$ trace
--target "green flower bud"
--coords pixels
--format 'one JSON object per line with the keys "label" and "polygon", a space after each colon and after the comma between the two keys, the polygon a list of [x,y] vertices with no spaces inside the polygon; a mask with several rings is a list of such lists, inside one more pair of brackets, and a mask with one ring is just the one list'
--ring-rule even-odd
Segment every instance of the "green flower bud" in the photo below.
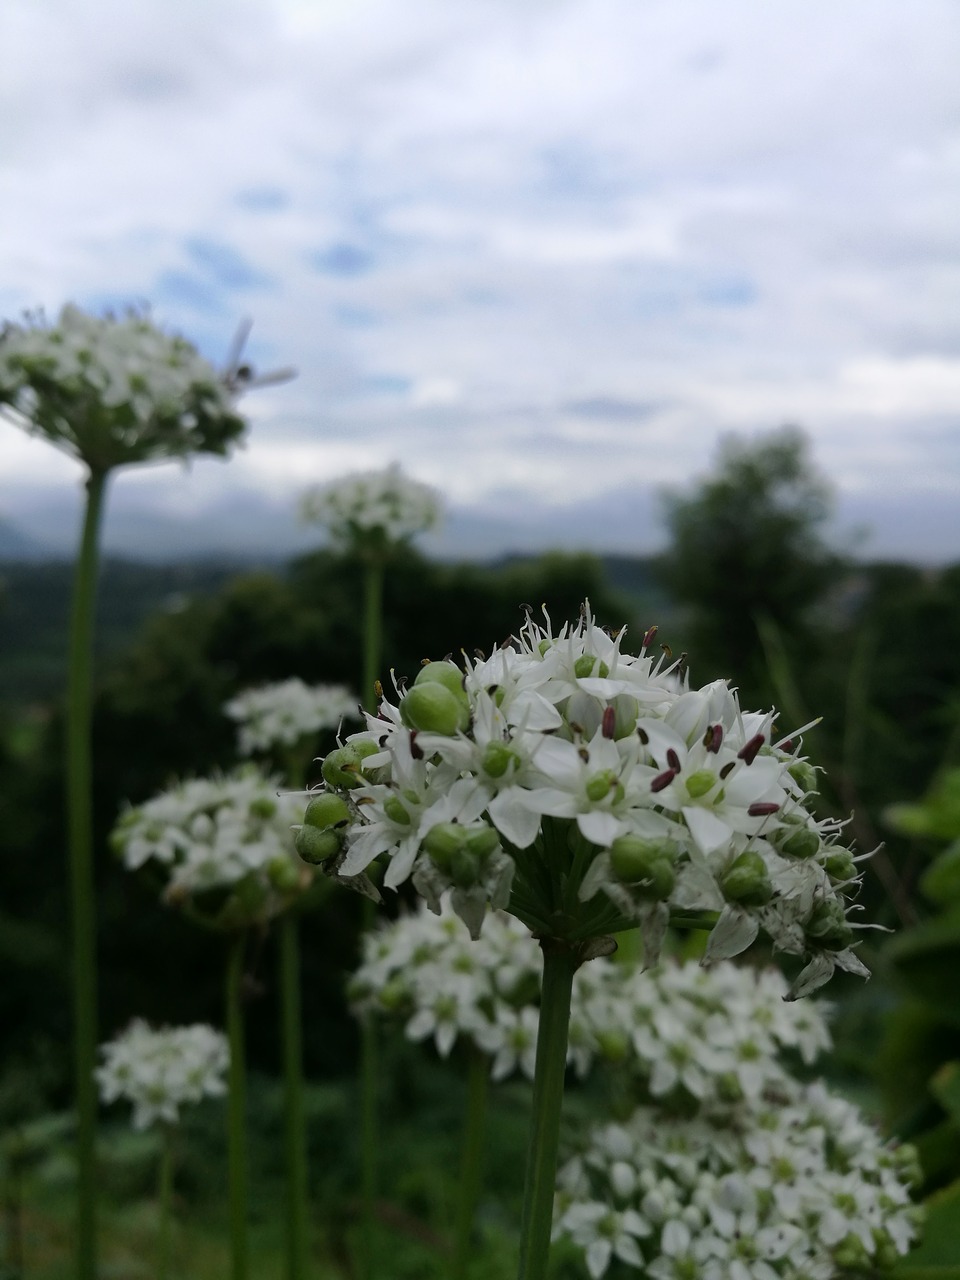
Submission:
{"label": "green flower bud", "polygon": [[477,883],[479,870],[479,861],[465,846],[454,851],[450,864],[450,876],[456,886],[462,889],[468,889]]}
{"label": "green flower bud", "polygon": [[342,836],[332,828],[321,829],[312,825],[303,825],[297,833],[295,841],[296,852],[303,861],[313,865],[320,865],[338,853],[342,844]]}
{"label": "green flower bud", "polygon": [[805,761],[797,761],[789,767],[788,771],[790,775],[806,795],[817,791],[817,770]]}
{"label": "green flower bud", "polygon": [[274,816],[277,810],[276,802],[268,797],[258,797],[250,804],[250,812],[252,816],[264,819],[268,819]]}
{"label": "green flower bud", "polygon": [[437,661],[425,664],[418,673],[414,682],[415,687],[431,683],[438,683],[463,702],[467,702],[467,696],[464,686],[464,674],[454,663],[447,661]]}
{"label": "green flower bud", "polygon": [[351,821],[351,812],[343,798],[333,792],[324,792],[313,797],[308,804],[303,819],[304,825],[322,829],[339,826]]}
{"label": "green flower bud", "polygon": [[790,835],[780,846],[780,851],[789,856],[799,859],[804,859],[814,856],[819,850],[821,846],[820,836],[817,832],[809,828],[803,828]]}
{"label": "green flower bud", "polygon": [[748,906],[759,906],[769,901],[773,893],[766,867],[762,857],[758,852],[749,849],[738,855],[720,878],[721,889],[728,901],[738,902]]}
{"label": "green flower bud", "polygon": [[853,930],[846,920],[843,904],[837,898],[828,898],[817,902],[805,928],[806,937],[825,949],[838,951],[846,948],[853,939]]}
{"label": "green flower bud", "polygon": [[718,781],[717,777],[710,769],[696,770],[685,779],[685,786],[690,796],[695,799],[706,795]]}
{"label": "green flower bud", "polygon": [[449,871],[453,856],[465,845],[467,834],[465,828],[455,823],[441,823],[431,828],[424,837],[420,846],[441,870]]}
{"label": "green flower bud", "polygon": [[593,655],[584,654],[575,660],[574,671],[576,678],[607,678],[609,674],[609,668],[607,664]]}
{"label": "green flower bud", "polygon": [[625,835],[616,839],[610,849],[610,859],[613,872],[620,881],[632,885],[639,896],[657,901],[666,900],[675,886],[674,860],[677,852],[669,844],[632,835]]}
{"label": "green flower bud", "polygon": [[485,826],[468,830],[465,843],[465,847],[469,853],[482,861],[496,850],[500,844],[500,839],[496,830],[491,827]]}
{"label": "green flower bud", "polygon": [[874,1228],[873,1232],[874,1244],[874,1264],[876,1268],[886,1271],[891,1269],[899,1260],[900,1254],[892,1238],[886,1230],[879,1228]]}
{"label": "green flower bud", "polygon": [[835,1247],[833,1254],[834,1262],[840,1269],[845,1270],[868,1272],[872,1270],[871,1258],[865,1246],[857,1235],[850,1233]]}
{"label": "green flower bud", "polygon": [[360,758],[361,762],[368,757],[378,753],[381,749],[377,742],[368,737],[359,737],[353,740],[348,741],[347,745],[355,751]]}
{"label": "green flower bud", "polygon": [[411,817],[401,800],[395,796],[390,796],[385,802],[383,807],[385,815],[392,821],[400,825],[410,825]]}
{"label": "green flower bud", "polygon": [[617,775],[613,770],[607,769],[591,776],[587,781],[585,789],[587,798],[591,801],[596,803],[605,799],[614,791],[616,801],[622,799],[624,791]]}
{"label": "green flower bud", "polygon": [[614,1062],[620,1062],[626,1058],[630,1045],[630,1040],[626,1033],[616,1028],[611,1028],[597,1033],[597,1043],[601,1054],[608,1060]]}
{"label": "green flower bud", "polygon": [[849,849],[831,849],[823,860],[823,868],[832,880],[842,884],[856,876],[856,865],[854,858]]}
{"label": "green flower bud", "polygon": [[297,892],[301,885],[301,877],[300,870],[289,857],[276,857],[270,861],[267,867],[267,877],[273,888],[279,892],[285,894]]}
{"label": "green flower bud", "polygon": [[327,755],[323,762],[321,772],[325,781],[332,786],[343,787],[355,787],[361,784],[361,766],[362,756],[355,745],[347,745],[336,749]]}
{"label": "green flower bud", "polygon": [[481,767],[491,778],[502,778],[511,767],[517,767],[519,763],[519,756],[509,745],[500,741],[490,741],[484,749]]}
{"label": "green flower bud", "polygon": [[440,682],[435,681],[413,686],[400,702],[400,713],[403,723],[413,729],[450,736],[466,728],[469,722],[469,709],[465,701],[455,695]]}

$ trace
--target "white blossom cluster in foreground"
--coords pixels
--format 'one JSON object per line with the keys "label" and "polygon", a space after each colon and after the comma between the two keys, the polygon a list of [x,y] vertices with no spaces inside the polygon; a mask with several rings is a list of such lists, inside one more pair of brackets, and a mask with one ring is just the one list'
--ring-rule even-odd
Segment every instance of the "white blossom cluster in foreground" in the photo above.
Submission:
{"label": "white blossom cluster in foreground", "polygon": [[669,1117],[659,1107],[641,1106],[625,1124],[609,1124],[592,1134],[584,1150],[561,1169],[553,1236],[570,1238],[583,1251],[590,1276],[597,1280],[612,1266],[619,1277],[637,1272],[654,1280],[829,1280],[843,1274],[872,1274],[890,1268],[917,1236],[922,1211],[910,1203],[910,1186],[920,1177],[913,1148],[885,1145],[849,1102],[829,1094],[821,1084],[803,1085],[784,1075],[776,1086],[731,1105],[704,1105],[692,1118]]}
{"label": "white blossom cluster in foreground", "polygon": [[133,1127],[143,1130],[156,1122],[177,1123],[180,1107],[208,1096],[222,1096],[226,1091],[224,1077],[229,1064],[229,1049],[226,1036],[206,1024],[155,1029],[138,1018],[111,1041],[101,1046],[102,1064],[95,1073],[102,1101],[108,1104],[121,1099],[133,1104]]}
{"label": "white blossom cluster in foreground", "polygon": [[365,731],[352,736],[323,762],[327,790],[310,801],[298,843],[302,856],[370,891],[363,874],[374,858],[386,860],[384,884],[392,889],[410,878],[434,909],[447,889],[456,912],[478,936],[488,904],[507,908],[534,932],[579,946],[634,924],[640,925],[647,963],[655,963],[667,923],[685,921],[712,929],[705,959],[713,962],[743,952],[763,930],[777,948],[806,962],[790,994],[802,996],[826,982],[837,967],[867,975],[853,949],[852,902],[860,885],[854,857],[841,841],[842,823],[815,819],[809,805],[817,774],[801,754],[799,742],[780,738],[772,713],[744,712],[724,680],[690,689],[684,665],[651,654],[653,631],[644,636],[639,657],[623,652],[624,632],[612,635],[595,624],[586,605],[579,621],[557,631],[527,619],[518,636],[486,658],[426,663],[395,705],[384,698]]}
{"label": "white blossom cluster in foreground", "polygon": [[[778,970],[758,971],[721,962],[705,970],[694,963],[665,963],[648,971],[598,958],[582,966],[574,977],[568,1059],[582,1077],[597,1060],[626,1064],[653,1097],[664,1098],[683,1090],[698,1101],[735,1098],[756,1093],[783,1076],[778,1054],[794,1048],[808,1065],[831,1043],[821,1005],[784,1002],[787,986]],[[501,1079],[518,1068],[533,1079],[542,961],[539,945],[522,924],[502,911],[489,914],[477,943],[446,904],[438,917],[424,907],[364,936],[364,959],[350,983],[350,997],[359,1012],[369,1010],[404,1019],[406,1035],[416,1041],[432,1038],[439,1053],[445,1057],[457,1041],[469,1043],[490,1056],[492,1078]]]}
{"label": "white blossom cluster in foreground", "polygon": [[303,805],[299,796],[279,792],[280,781],[247,765],[229,775],[185,781],[122,814],[112,835],[112,844],[128,869],[136,870],[149,864],[165,877],[167,901],[202,907],[202,896],[209,891],[222,890],[216,897],[217,911],[227,911],[223,924],[265,918],[283,909],[291,897],[310,884],[311,874],[295,857],[291,827]]}
{"label": "white blossom cluster in foreground", "polygon": [[225,704],[224,712],[239,724],[239,750],[244,754],[268,751],[277,747],[292,747],[304,738],[331,729],[337,729],[344,720],[359,720],[358,698],[342,685],[321,685],[309,686],[298,677],[245,690]]}
{"label": "white blossom cluster in foreground", "polygon": [[441,516],[441,503],[436,490],[403,474],[399,464],[394,463],[385,469],[348,474],[331,483],[308,490],[301,500],[301,515],[306,520],[326,526],[334,538],[352,545],[367,545],[373,537],[379,544],[389,545],[405,541],[434,526]]}
{"label": "white blossom cluster in foreground", "polygon": [[56,323],[48,324],[40,317],[31,317],[23,324],[7,323],[0,332],[0,405],[11,405],[31,432],[41,434],[99,472],[129,462],[203,452],[223,454],[244,429],[243,420],[233,412],[231,395],[211,365],[184,338],[163,333],[143,314],[132,312],[120,318],[93,316],[72,305],[64,306]]}

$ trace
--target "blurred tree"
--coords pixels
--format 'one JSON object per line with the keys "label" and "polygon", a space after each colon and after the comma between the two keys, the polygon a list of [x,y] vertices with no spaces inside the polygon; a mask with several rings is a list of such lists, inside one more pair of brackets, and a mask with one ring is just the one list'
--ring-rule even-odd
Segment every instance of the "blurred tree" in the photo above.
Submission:
{"label": "blurred tree", "polygon": [[663,584],[673,598],[689,609],[691,659],[698,682],[710,677],[735,675],[749,702],[770,693],[760,630],[766,620],[772,622],[792,653],[804,648],[808,659],[813,635],[811,609],[824,599],[843,571],[843,561],[825,545],[820,532],[832,509],[829,484],[813,468],[805,435],[797,428],[787,427],[752,440],[730,435],[722,440],[716,469],[688,494],[668,492],[662,496],[672,545],[659,562]]}

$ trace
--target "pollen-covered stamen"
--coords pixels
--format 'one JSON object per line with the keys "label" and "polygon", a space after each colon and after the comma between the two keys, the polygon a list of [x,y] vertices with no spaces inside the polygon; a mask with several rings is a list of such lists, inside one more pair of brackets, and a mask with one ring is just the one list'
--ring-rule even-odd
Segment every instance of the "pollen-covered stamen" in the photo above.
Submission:
{"label": "pollen-covered stamen", "polygon": [[744,761],[746,765],[752,764],[765,741],[765,735],[761,734],[756,734],[750,739],[738,753],[738,758]]}
{"label": "pollen-covered stamen", "polygon": [[669,748],[666,754],[667,762],[669,767],[672,772],[676,773],[680,772],[681,766],[680,761],[675,749]]}
{"label": "pollen-covered stamen", "polygon": [[616,714],[613,706],[609,706],[604,709],[602,720],[602,736],[607,739],[614,739],[615,729]]}
{"label": "pollen-covered stamen", "polygon": [[750,804],[747,811],[749,816],[756,817],[769,816],[778,812],[780,808],[780,804],[776,802],[755,802]]}
{"label": "pollen-covered stamen", "polygon": [[653,779],[651,783],[651,791],[656,793],[661,791],[668,787],[680,770],[671,768],[663,772]]}
{"label": "pollen-covered stamen", "polygon": [[714,754],[718,754],[723,740],[723,730],[722,725],[718,724],[712,726],[708,726],[703,738],[703,745],[707,751]]}

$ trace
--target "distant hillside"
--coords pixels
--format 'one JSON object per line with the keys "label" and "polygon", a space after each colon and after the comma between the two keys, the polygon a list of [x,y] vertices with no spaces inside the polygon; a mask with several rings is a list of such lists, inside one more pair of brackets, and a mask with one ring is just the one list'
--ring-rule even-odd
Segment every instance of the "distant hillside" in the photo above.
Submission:
{"label": "distant hillside", "polygon": [[23,561],[36,561],[50,558],[52,553],[39,541],[25,534],[9,521],[0,518],[0,561],[8,560]]}

